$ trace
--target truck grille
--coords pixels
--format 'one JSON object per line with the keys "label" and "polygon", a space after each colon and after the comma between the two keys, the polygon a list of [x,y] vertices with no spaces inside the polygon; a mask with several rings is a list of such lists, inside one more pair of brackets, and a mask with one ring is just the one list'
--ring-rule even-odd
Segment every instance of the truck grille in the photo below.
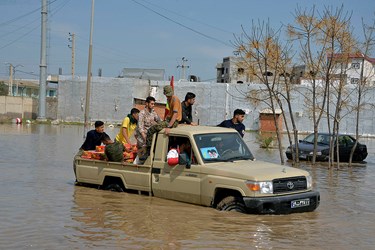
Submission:
{"label": "truck grille", "polygon": [[307,184],[305,176],[298,176],[300,177],[295,177],[278,179],[274,179],[273,182],[273,193],[275,194],[279,193],[292,192],[300,190],[306,190],[307,188]]}

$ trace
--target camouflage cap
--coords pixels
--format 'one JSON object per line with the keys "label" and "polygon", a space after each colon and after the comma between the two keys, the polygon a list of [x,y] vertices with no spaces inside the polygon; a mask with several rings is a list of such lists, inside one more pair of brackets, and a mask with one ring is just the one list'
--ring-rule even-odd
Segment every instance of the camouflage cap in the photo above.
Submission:
{"label": "camouflage cap", "polygon": [[169,85],[165,85],[163,91],[164,95],[168,97],[173,96],[174,92],[172,86]]}

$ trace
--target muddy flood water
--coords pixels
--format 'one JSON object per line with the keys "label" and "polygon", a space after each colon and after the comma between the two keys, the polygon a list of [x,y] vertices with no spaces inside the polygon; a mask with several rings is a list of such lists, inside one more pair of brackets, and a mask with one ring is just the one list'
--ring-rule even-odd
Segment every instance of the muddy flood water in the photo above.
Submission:
{"label": "muddy flood water", "polygon": [[[142,195],[126,193],[118,193],[74,185],[74,174],[72,168],[72,159],[83,141],[83,126],[32,125],[0,124],[0,249],[375,249],[375,243],[375,153],[375,139],[361,139],[367,145],[369,154],[366,165],[351,168],[329,169],[323,165],[313,167],[303,163],[299,167],[310,172],[321,195],[321,204],[315,212],[285,215],[250,215],[233,212],[221,212],[214,209]],[[257,159],[279,163],[278,151],[260,149],[253,134],[249,133],[244,137]],[[106,128],[106,132],[112,137],[117,133],[118,128]]]}

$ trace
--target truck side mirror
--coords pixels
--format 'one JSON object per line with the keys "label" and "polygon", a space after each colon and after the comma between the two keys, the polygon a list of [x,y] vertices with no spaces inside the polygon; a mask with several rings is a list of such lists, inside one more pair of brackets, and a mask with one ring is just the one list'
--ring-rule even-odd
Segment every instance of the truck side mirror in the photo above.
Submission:
{"label": "truck side mirror", "polygon": [[188,170],[191,166],[191,163],[190,162],[187,158],[187,155],[185,154],[179,154],[179,165],[185,165],[187,169],[188,167]]}

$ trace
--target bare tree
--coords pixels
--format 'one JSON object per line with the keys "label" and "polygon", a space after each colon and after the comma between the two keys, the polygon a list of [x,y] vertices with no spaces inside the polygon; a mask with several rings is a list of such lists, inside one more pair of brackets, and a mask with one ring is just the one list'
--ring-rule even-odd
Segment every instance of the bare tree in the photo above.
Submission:
{"label": "bare tree", "polygon": [[[305,76],[311,83],[311,98],[306,98],[306,102],[312,113],[314,136],[314,149],[312,161],[314,165],[316,158],[317,136],[319,125],[323,117],[327,116],[327,122],[328,132],[331,132],[330,109],[330,93],[333,80],[332,75],[334,67],[334,60],[336,53],[349,53],[350,49],[353,44],[353,40],[350,30],[350,15],[344,13],[343,6],[334,10],[330,8],[325,8],[323,12],[319,13],[314,7],[308,11],[297,8],[295,14],[295,26],[291,25],[288,26],[288,33],[290,37],[299,43],[301,51],[301,59],[306,66],[306,72]],[[336,89],[337,94],[333,119],[334,127],[334,134],[337,134],[339,127],[338,121],[340,120],[342,87],[344,86],[343,75],[340,74],[339,88]]]}
{"label": "bare tree", "polygon": [[275,126],[278,145],[281,163],[284,164],[284,157],[280,130],[276,112],[276,109],[281,109],[283,114],[280,92],[281,93],[280,77],[281,73],[286,72],[285,66],[290,64],[291,58],[288,57],[290,48],[287,44],[282,44],[280,41],[280,29],[275,31],[275,30],[271,28],[269,23],[262,22],[254,23],[253,20],[250,32],[246,32],[242,26],[242,35],[236,37],[235,45],[239,54],[242,58],[241,63],[242,63],[241,68],[244,68],[244,73],[250,76],[250,78],[255,78],[265,86],[267,95],[261,99],[266,100],[273,114],[273,119]]}
{"label": "bare tree", "polygon": [[355,109],[356,115],[356,121],[355,136],[356,140],[354,145],[351,151],[349,161],[349,166],[351,166],[353,157],[357,144],[359,137],[359,130],[360,112],[365,104],[363,100],[365,94],[366,88],[369,84],[368,79],[373,76],[375,72],[369,72],[365,75],[364,68],[365,70],[365,60],[367,56],[371,53],[375,44],[375,33],[374,35],[375,27],[375,18],[371,26],[366,25],[362,18],[362,31],[363,29],[364,40],[362,44],[359,44],[358,52],[363,51],[362,58],[362,63],[360,69],[360,77],[359,82],[357,88],[357,100]]}
{"label": "bare tree", "polygon": [[[315,136],[314,143],[314,151],[312,161],[314,165],[316,158],[316,151],[318,127],[323,114],[324,107],[326,103],[326,97],[328,90],[326,87],[321,95],[317,95],[318,89],[318,75],[321,71],[320,67],[325,59],[326,54],[327,42],[322,37],[319,29],[321,25],[315,6],[309,11],[297,7],[295,11],[295,25],[288,25],[288,33],[291,38],[299,44],[301,61],[306,65],[306,72],[305,77],[311,81],[312,90],[311,91],[311,98],[307,98],[306,100],[311,100],[311,110],[313,121],[313,128]],[[321,96],[322,101],[320,105],[317,101],[317,96]]]}
{"label": "bare tree", "polygon": [[322,67],[325,73],[325,81],[327,86],[329,86],[328,98],[335,96],[335,100],[333,113],[331,116],[330,105],[327,105],[327,124],[330,131],[330,122],[332,117],[333,125],[332,132],[333,136],[330,145],[331,150],[330,155],[330,166],[333,163],[336,155],[337,168],[340,164],[339,151],[339,144],[340,144],[338,135],[340,130],[340,122],[345,113],[343,113],[343,108],[347,109],[349,96],[346,86],[347,82],[347,73],[348,65],[354,50],[356,44],[351,27],[351,14],[343,11],[343,6],[334,10],[326,8],[323,13],[321,30],[325,38],[329,41],[328,54],[328,60],[325,67]]}

